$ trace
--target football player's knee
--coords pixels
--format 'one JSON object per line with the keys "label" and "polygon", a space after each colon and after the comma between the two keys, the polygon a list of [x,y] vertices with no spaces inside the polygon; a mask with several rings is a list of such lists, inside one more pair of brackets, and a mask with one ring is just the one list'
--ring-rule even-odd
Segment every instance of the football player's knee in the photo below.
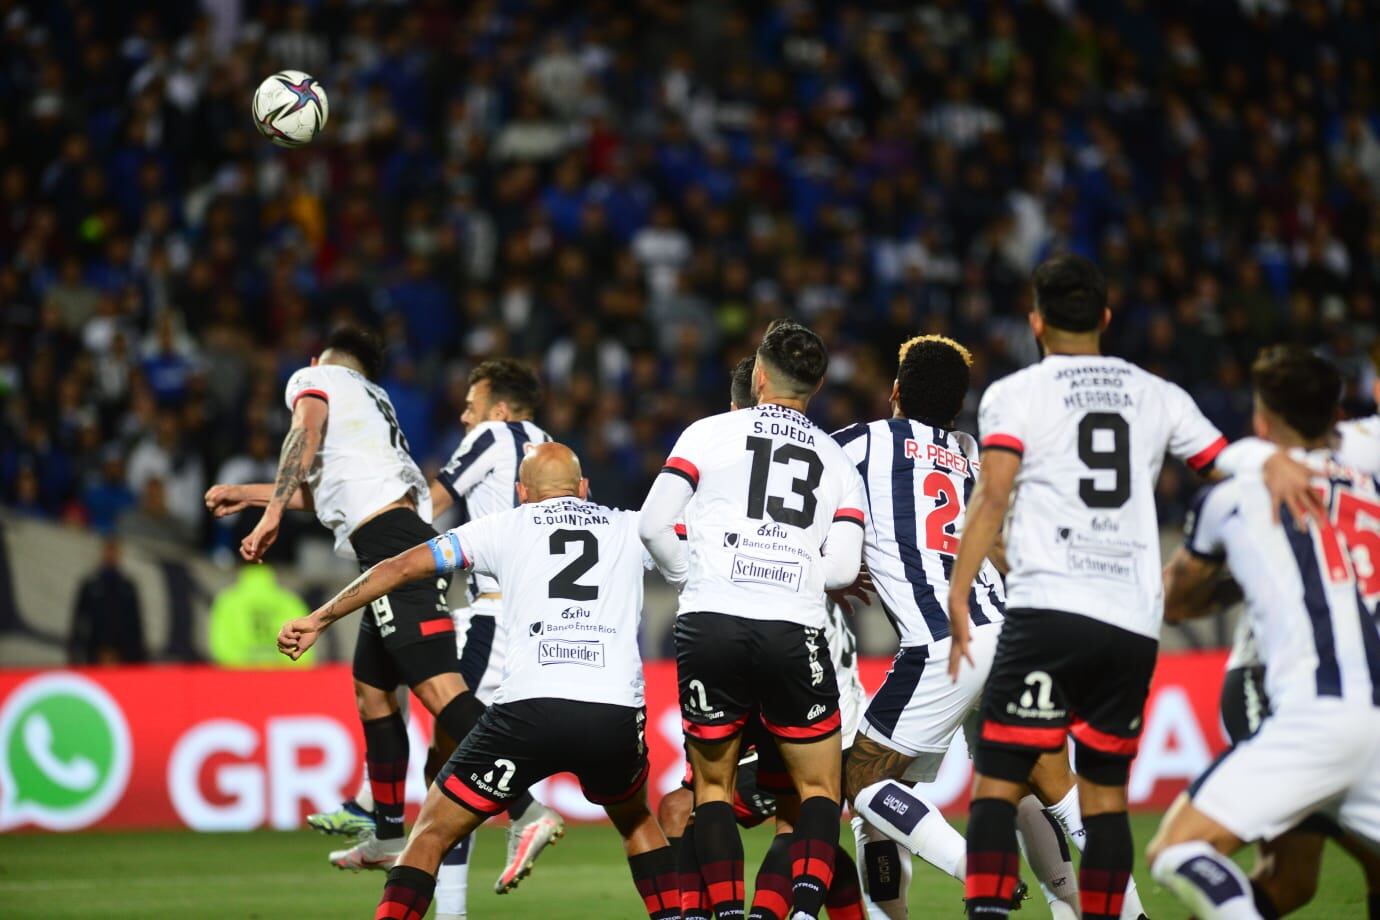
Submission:
{"label": "football player's knee", "polygon": [[658,808],[658,822],[669,836],[681,836],[693,810],[693,795],[688,789],[678,788],[669,793],[661,799]]}

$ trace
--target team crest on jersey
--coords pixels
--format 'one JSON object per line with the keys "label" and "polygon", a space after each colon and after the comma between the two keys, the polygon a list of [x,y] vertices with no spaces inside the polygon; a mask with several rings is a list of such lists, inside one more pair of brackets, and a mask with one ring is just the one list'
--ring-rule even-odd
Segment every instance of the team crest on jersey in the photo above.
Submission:
{"label": "team crest on jersey", "polygon": [[739,542],[739,533],[727,532],[724,535],[724,546],[730,548],[737,547]]}

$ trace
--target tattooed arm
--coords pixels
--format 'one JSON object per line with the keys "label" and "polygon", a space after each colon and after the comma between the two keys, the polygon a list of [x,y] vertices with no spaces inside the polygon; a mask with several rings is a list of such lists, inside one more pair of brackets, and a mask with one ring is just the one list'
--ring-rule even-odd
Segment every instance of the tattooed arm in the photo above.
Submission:
{"label": "tattooed arm", "polygon": [[288,621],[280,630],[277,643],[280,652],[295,660],[308,650],[331,623],[371,603],[402,585],[435,574],[437,568],[430,544],[422,544],[375,565],[362,574],[322,606],[307,616]]}
{"label": "tattooed arm", "polygon": [[327,419],[328,407],[324,400],[309,396],[298,400],[293,411],[292,426],[283,443],[274,489],[259,523],[241,543],[241,555],[248,562],[260,561],[276,539],[283,511],[298,493],[309,474],[321,444]]}

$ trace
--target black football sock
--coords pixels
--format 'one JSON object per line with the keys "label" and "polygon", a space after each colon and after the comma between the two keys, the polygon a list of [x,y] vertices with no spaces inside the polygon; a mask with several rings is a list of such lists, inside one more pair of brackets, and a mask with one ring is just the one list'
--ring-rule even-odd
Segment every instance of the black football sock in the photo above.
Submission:
{"label": "black football sock", "polygon": [[1015,821],[1016,807],[1002,799],[982,798],[971,802],[967,838],[967,866],[965,884],[966,905],[969,916],[1004,918],[1008,916],[1019,876],[1019,860]]}
{"label": "black football sock", "polygon": [[704,880],[700,871],[697,850],[695,843],[695,824],[690,822],[681,837],[677,857],[678,885],[680,893],[682,920],[711,920],[712,907]]}
{"label": "black football sock", "polygon": [[[1256,880],[1252,879],[1250,883],[1255,909],[1263,920],[1279,920],[1279,912],[1268,892],[1260,886]],[[1372,920],[1377,916],[1372,908],[1371,915]]]}
{"label": "black football sock", "polygon": [[673,858],[679,867],[679,856],[682,837],[667,835],[667,844],[671,849]]}
{"label": "black football sock", "polygon": [[628,861],[636,888],[642,898],[650,920],[678,920],[681,915],[679,890],[674,859],[671,847],[667,846],[629,857]]}
{"label": "black football sock", "polygon": [[382,718],[367,720],[362,723],[366,752],[366,759],[371,791],[374,799],[375,833],[379,840],[398,839],[403,836],[404,795],[408,756],[408,741],[405,723],[399,713],[395,712]]}
{"label": "black football sock", "polygon": [[862,893],[856,863],[851,854],[841,846],[835,846],[834,877],[825,898],[825,906],[830,920],[865,920],[866,915],[862,901]]}
{"label": "black football sock", "polygon": [[733,806],[727,802],[708,802],[696,806],[694,840],[701,875],[705,882],[711,905],[720,920],[743,920],[745,893],[743,873],[743,850],[737,827]]}
{"label": "black football sock", "polygon": [[792,916],[801,913],[811,917],[818,917],[833,880],[841,812],[841,804],[823,796],[814,796],[802,802],[795,826],[790,850],[792,873]]}
{"label": "black football sock", "polygon": [[1367,899],[1369,920],[1380,920],[1380,893],[1369,893]]}
{"label": "black football sock", "polygon": [[388,873],[382,897],[375,914],[375,920],[423,920],[431,903],[436,878],[422,870],[411,866],[399,865],[391,869]]}
{"label": "black football sock", "polygon": [[749,920],[783,920],[789,912],[792,896],[791,862],[790,851],[793,834],[776,834],[770,845],[756,876]]}
{"label": "black football sock", "polygon": [[1080,866],[1079,877],[1081,912],[1084,920],[1118,920],[1134,860],[1134,846],[1127,813],[1123,811],[1084,817],[1085,847]]}

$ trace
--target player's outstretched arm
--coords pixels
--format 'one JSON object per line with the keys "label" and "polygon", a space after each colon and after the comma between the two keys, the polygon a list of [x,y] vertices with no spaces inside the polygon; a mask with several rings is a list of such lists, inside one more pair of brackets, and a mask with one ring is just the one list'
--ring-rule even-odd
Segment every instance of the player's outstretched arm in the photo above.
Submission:
{"label": "player's outstretched arm", "polygon": [[295,661],[315,643],[321,633],[335,621],[369,604],[406,583],[434,575],[438,568],[429,543],[419,545],[375,565],[361,575],[311,614],[288,621],[281,629],[277,640],[278,650]]}
{"label": "player's outstretched arm", "polygon": [[968,651],[969,597],[973,583],[983,562],[996,544],[1008,507],[1016,475],[1021,462],[1021,455],[1005,448],[990,448],[983,451],[981,471],[967,508],[963,530],[950,580],[948,611],[950,620],[951,642],[949,673],[956,681],[962,659],[973,663]]}
{"label": "player's outstretched arm", "polygon": [[247,562],[260,561],[276,539],[283,511],[306,480],[321,445],[328,413],[328,406],[324,400],[309,396],[298,400],[293,410],[292,425],[283,443],[275,485],[262,517],[251,533],[241,543],[241,555]]}
{"label": "player's outstretched arm", "polygon": [[[204,498],[206,506],[216,518],[226,517],[251,507],[267,507],[275,489],[274,483],[251,483],[247,484],[217,484],[208,489]],[[309,489],[304,482],[286,503],[285,508],[293,510],[314,510],[314,502]]]}
{"label": "player's outstretched arm", "polygon": [[1164,569],[1164,619],[1169,622],[1179,622],[1211,613],[1221,605],[1219,577],[1222,571],[1222,562],[1201,558],[1181,546]]}

